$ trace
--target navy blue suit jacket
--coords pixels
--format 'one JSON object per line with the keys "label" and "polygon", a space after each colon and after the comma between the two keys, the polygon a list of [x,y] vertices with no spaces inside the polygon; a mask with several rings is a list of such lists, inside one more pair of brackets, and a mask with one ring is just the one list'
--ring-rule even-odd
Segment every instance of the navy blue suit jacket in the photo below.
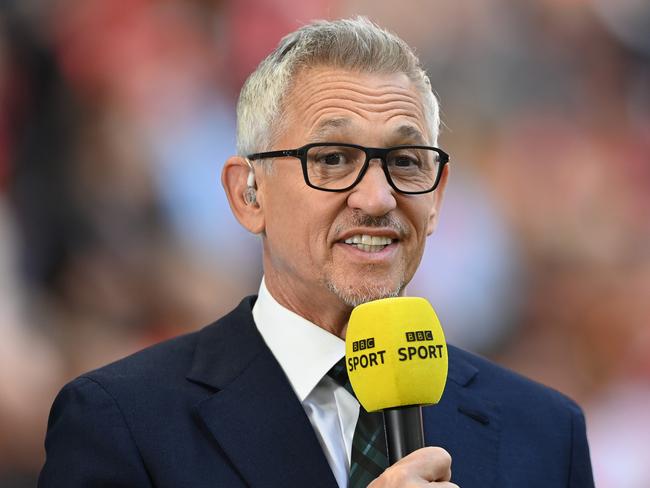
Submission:
{"label": "navy blue suit jacket", "polygon": [[[47,459],[39,480],[39,487],[309,487],[336,488],[336,483],[309,420],[281,368],[257,331],[250,311],[255,297],[249,297],[228,315],[200,331],[164,342],[78,378],[62,388],[51,409],[46,440]],[[520,377],[485,360],[449,346],[449,380],[440,404],[424,409],[426,444],[441,446],[451,452],[453,480],[463,488],[514,488],[593,487],[583,413],[573,402],[557,392]]]}

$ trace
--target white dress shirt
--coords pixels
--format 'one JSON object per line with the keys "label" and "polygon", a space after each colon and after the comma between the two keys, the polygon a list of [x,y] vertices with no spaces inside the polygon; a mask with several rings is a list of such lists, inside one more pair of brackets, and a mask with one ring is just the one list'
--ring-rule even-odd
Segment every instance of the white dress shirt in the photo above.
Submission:
{"label": "white dress shirt", "polygon": [[253,308],[254,321],[264,340],[281,366],[304,409],[315,431],[330,466],[340,488],[347,488],[353,435],[359,413],[359,403],[348,391],[326,375],[330,368],[345,355],[345,341],[282,306],[271,296],[262,279],[257,300]]}

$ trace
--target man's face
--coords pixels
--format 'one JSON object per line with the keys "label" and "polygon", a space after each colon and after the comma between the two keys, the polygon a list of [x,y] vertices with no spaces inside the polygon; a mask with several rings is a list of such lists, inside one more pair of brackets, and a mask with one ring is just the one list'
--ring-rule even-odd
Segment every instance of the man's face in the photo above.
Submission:
{"label": "man's face", "polygon": [[[276,299],[298,313],[315,321],[319,310],[328,306],[349,307],[366,301],[400,294],[413,275],[421,259],[426,238],[434,229],[446,177],[435,192],[421,195],[403,195],[396,192],[388,183],[378,160],[373,161],[361,182],[351,190],[339,193],[325,192],[308,187],[304,181],[299,160],[295,158],[277,158],[269,173],[258,170],[258,198],[264,217],[264,263],[267,286]],[[317,67],[298,74],[286,99],[283,132],[271,150],[293,149],[314,142],[341,142],[373,147],[384,147],[408,144],[430,144],[420,95],[405,74],[366,74],[326,67]],[[366,242],[370,236],[371,244],[351,244],[350,240]]]}

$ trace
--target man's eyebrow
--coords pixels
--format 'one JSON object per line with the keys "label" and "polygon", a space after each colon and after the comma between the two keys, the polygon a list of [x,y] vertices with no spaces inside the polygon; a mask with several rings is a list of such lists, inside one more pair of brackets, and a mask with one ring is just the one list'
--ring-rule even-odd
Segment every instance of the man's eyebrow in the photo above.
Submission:
{"label": "man's eyebrow", "polygon": [[[341,129],[349,130],[353,124],[349,118],[341,117],[326,119],[319,123],[314,129],[310,138],[312,142],[323,142],[333,135],[341,135]],[[398,127],[395,131],[395,138],[399,140],[401,144],[409,144],[426,145],[427,141],[425,137],[417,127],[409,124],[405,124]]]}
{"label": "man's eyebrow", "polygon": [[322,142],[334,132],[337,132],[338,129],[348,129],[352,124],[349,118],[340,117],[338,118],[333,118],[324,120],[317,125],[311,135],[311,139],[315,142]]}
{"label": "man's eyebrow", "polygon": [[407,139],[411,143],[415,143],[421,145],[427,144],[426,139],[419,129],[411,125],[402,125],[396,131],[399,137],[403,139]]}

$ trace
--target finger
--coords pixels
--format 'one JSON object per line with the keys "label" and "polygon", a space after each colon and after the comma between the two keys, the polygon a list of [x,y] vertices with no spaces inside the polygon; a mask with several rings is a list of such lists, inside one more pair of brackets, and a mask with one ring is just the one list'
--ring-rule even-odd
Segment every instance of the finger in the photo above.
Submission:
{"label": "finger", "polygon": [[426,447],[416,451],[401,459],[390,468],[394,471],[403,468],[408,472],[420,479],[431,482],[439,481],[443,482],[450,481],[451,477],[451,456],[447,451],[439,447]]}
{"label": "finger", "polygon": [[420,474],[425,480],[436,482],[449,482],[451,479],[451,467],[452,459],[450,454],[445,449],[438,447],[428,447],[420,450],[427,456],[428,462],[421,465],[424,469]]}

